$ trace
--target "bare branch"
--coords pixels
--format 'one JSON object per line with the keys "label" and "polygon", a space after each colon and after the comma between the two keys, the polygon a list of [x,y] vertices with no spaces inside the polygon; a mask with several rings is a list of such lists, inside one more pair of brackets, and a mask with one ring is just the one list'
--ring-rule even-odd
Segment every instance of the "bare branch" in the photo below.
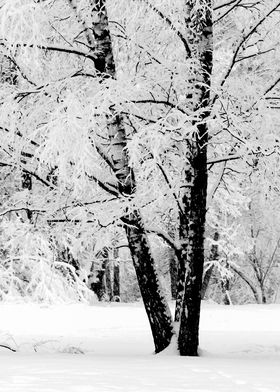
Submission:
{"label": "bare branch", "polygon": [[273,48],[266,50],[266,51],[254,53],[254,54],[242,57],[236,60],[236,63],[240,62],[244,60],[248,60],[246,59],[257,57],[257,56],[265,54],[275,50],[275,48]]}
{"label": "bare branch", "polygon": [[207,198],[207,209],[208,209],[213,199],[215,194],[218,189],[223,177],[225,170],[227,161],[223,161],[219,172],[217,177],[211,189],[208,193]]}
{"label": "bare branch", "polygon": [[229,155],[227,156],[226,156],[218,158],[213,158],[208,160],[207,162],[208,166],[209,164],[213,164],[223,162],[228,162],[226,161],[241,159],[241,156],[239,155]]}
{"label": "bare branch", "polygon": [[[80,49],[70,47],[66,47],[58,45],[44,45],[24,44],[20,44],[16,45],[19,47],[21,46],[30,48],[34,48],[35,47],[39,49],[64,53],[73,54],[92,60],[94,62],[96,61],[96,57],[92,54],[92,51],[88,51],[88,52],[80,50]],[[0,43],[1,46],[4,43]]]}
{"label": "bare branch", "polygon": [[114,169],[114,165],[112,161],[101,146],[95,143],[95,146],[96,150],[100,156],[107,164],[112,170],[114,173],[115,167]]}
{"label": "bare branch", "polygon": [[260,303],[260,297],[257,290],[256,289],[254,284],[248,277],[248,276],[236,267],[235,266],[230,264],[230,268],[245,282],[246,282],[248,286],[249,286],[252,291],[254,296],[257,303]]}
{"label": "bare branch", "polygon": [[187,41],[181,32],[177,29],[169,18],[165,15],[156,7],[152,4],[151,4],[149,0],[140,0],[142,1],[159,16],[160,16],[160,18],[164,20],[168,25],[176,34],[180,39],[184,46],[187,54],[190,58],[192,54],[191,51],[191,50]]}
{"label": "bare branch", "polygon": [[160,229],[148,227],[149,228],[146,228],[147,233],[155,234],[159,237],[163,239],[170,247],[174,249],[176,253],[181,251],[181,246],[168,235],[168,234],[161,230]]}
{"label": "bare branch", "polygon": [[280,81],[280,76],[278,77],[277,78],[268,88],[267,88],[263,94],[263,96],[264,96],[273,90],[273,89]]}
{"label": "bare branch", "polygon": [[230,0],[229,2],[213,7],[214,12],[215,11],[227,6],[232,5],[230,4],[236,3],[237,0]]}
{"label": "bare branch", "polygon": [[91,49],[94,49],[95,44],[95,40],[91,30],[90,29],[86,24],[86,23],[81,17],[77,10],[77,6],[74,0],[68,0],[68,2],[70,6],[74,12],[76,16],[76,18],[78,22],[82,27],[86,37],[88,43]]}
{"label": "bare branch", "polygon": [[237,61],[237,57],[242,46],[251,36],[266,19],[280,6],[280,2],[278,2],[278,4],[271,9],[266,15],[257,22],[255,26],[250,29],[246,35],[244,35],[238,44],[233,55],[232,60],[224,77],[220,85],[222,87],[231,73],[233,68]]}
{"label": "bare branch", "polygon": [[273,266],[275,255],[280,243],[280,238],[279,238],[276,244],[272,254],[269,261],[269,265],[267,267],[265,272],[263,276],[262,283],[264,284],[265,281],[269,272],[270,271],[272,266]]}
{"label": "bare branch", "polygon": [[223,14],[214,21],[214,24],[217,23],[227,15],[243,1],[241,0],[239,0],[231,7]]}
{"label": "bare branch", "polygon": [[[280,82],[280,76],[278,76],[274,82],[266,88],[262,95],[260,99],[264,98],[266,94],[267,94],[272,91],[275,86]],[[258,103],[259,99],[257,100],[251,105],[250,109],[251,109]]]}
{"label": "bare branch", "polygon": [[160,170],[168,186],[171,191],[177,205],[179,210],[182,214],[184,213],[181,206],[177,196],[173,189],[172,184],[171,184],[167,175],[165,171],[162,166],[158,163],[156,163],[156,164]]}
{"label": "bare branch", "polygon": [[100,187],[101,188],[112,195],[116,197],[119,197],[119,193],[116,189],[116,187],[112,184],[108,184],[103,182],[99,179],[93,175],[92,174],[90,175],[87,174],[87,177],[91,180],[92,180],[97,183]]}
{"label": "bare branch", "polygon": [[15,212],[26,211],[30,211],[36,213],[44,213],[47,211],[45,210],[41,210],[33,209],[26,207],[21,207],[17,208],[14,208],[5,210],[4,212],[0,213],[0,216],[4,216],[10,213]]}
{"label": "bare branch", "polygon": [[0,348],[1,347],[8,349],[13,352],[16,352],[16,349],[14,349],[9,346],[4,344],[0,344]]}
{"label": "bare branch", "polygon": [[[56,187],[54,185],[47,181],[43,179],[36,173],[32,171],[30,171],[24,168],[22,168],[22,170],[23,172],[28,174],[32,176],[38,180],[40,182],[51,189],[56,189]],[[12,166],[11,164],[10,166]]]}
{"label": "bare branch", "polygon": [[146,99],[143,99],[139,100],[134,100],[129,102],[136,103],[143,103],[143,104],[147,103],[151,103],[168,106],[174,109],[176,109],[186,115],[188,115],[187,114],[184,109],[183,109],[179,106],[169,101],[159,100]]}

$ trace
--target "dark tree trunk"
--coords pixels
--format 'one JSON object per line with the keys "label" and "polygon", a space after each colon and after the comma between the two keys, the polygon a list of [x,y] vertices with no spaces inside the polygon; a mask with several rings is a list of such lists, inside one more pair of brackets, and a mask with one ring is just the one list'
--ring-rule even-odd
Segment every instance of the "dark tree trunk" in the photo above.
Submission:
{"label": "dark tree trunk", "polygon": [[183,305],[181,313],[180,327],[178,341],[179,350],[181,355],[185,355],[194,356],[198,355],[199,333],[200,306],[201,302],[201,290],[204,260],[204,234],[206,207],[207,172],[205,151],[201,150],[199,154],[193,162],[194,169],[194,176],[193,185],[191,189],[191,197],[187,200],[183,200],[186,207],[185,213],[190,218],[186,227],[182,227],[182,233],[184,236],[186,244],[183,245],[182,254],[182,258],[186,260],[187,264],[186,272],[185,289]]}
{"label": "dark tree trunk", "polygon": [[265,286],[263,282],[263,276],[262,279],[259,283],[260,285],[261,295],[262,303],[265,304],[267,303],[267,299],[266,294]]}
{"label": "dark tree trunk", "polygon": [[105,263],[103,263],[102,268],[100,271],[98,271],[96,278],[96,282],[91,283],[91,289],[96,295],[99,301],[101,301],[104,299],[106,292],[104,281],[105,267]]}
{"label": "dark tree trunk", "polygon": [[[26,173],[22,173],[22,188],[31,191],[32,189],[32,178],[30,174]],[[32,219],[32,211],[28,209],[26,210],[27,218],[31,223]]]}
{"label": "dark tree trunk", "polygon": [[109,301],[112,301],[113,297],[113,292],[112,275],[112,271],[111,264],[109,260],[107,260],[105,264],[105,276],[106,292],[106,296]]}
{"label": "dark tree trunk", "polygon": [[191,50],[191,55],[200,65],[196,75],[197,81],[193,83],[193,92],[190,105],[194,111],[201,110],[199,121],[192,122],[196,127],[196,134],[189,142],[189,152],[186,160],[185,177],[185,189],[182,199],[183,210],[184,214],[180,213],[180,237],[182,248],[180,265],[182,269],[181,280],[185,273],[184,295],[182,307],[180,314],[180,322],[178,344],[180,355],[198,356],[200,311],[201,301],[201,293],[204,259],[204,239],[207,192],[207,153],[208,131],[207,120],[210,114],[210,78],[212,71],[212,53],[213,47],[212,24],[212,0],[205,0],[203,9],[196,10],[197,2],[193,0],[185,0],[186,10],[186,17],[187,37]]}
{"label": "dark tree trunk", "polygon": [[[101,269],[98,271],[95,282],[91,283],[91,289],[97,296],[99,301],[105,300],[107,291],[106,290],[106,279],[105,274],[108,264],[108,250],[109,249],[105,248],[97,255],[101,257],[103,261],[102,262]],[[92,268],[91,272],[92,274],[94,270]]]}
{"label": "dark tree trunk", "polygon": [[[138,281],[144,304],[150,323],[155,345],[155,351],[159,352],[169,345],[173,332],[172,318],[167,304],[161,293],[160,285],[155,268],[155,263],[150,251],[150,249],[142,218],[138,210],[134,210],[123,217],[123,221]],[[110,144],[110,156],[112,161],[115,174],[119,182],[119,192],[122,197],[131,197],[135,191],[135,183],[133,170],[129,167],[126,147],[127,143],[126,133],[122,116],[112,109],[107,119]],[[109,77],[116,78],[115,66],[105,0],[91,0],[92,8],[92,13],[95,14],[92,29],[94,37],[94,52],[96,57],[95,66],[97,70],[104,79]],[[93,43],[91,41],[90,31],[86,31],[89,45]]]}
{"label": "dark tree trunk", "polygon": [[120,302],[120,274],[119,255],[119,250],[116,246],[113,251],[114,260],[113,277],[113,300],[116,302]]}
{"label": "dark tree trunk", "polygon": [[230,281],[228,278],[224,278],[221,283],[223,295],[223,301],[224,305],[231,305],[231,302],[229,294],[230,286]]}
{"label": "dark tree trunk", "polygon": [[144,304],[149,320],[154,340],[156,353],[160,352],[168,346],[171,340],[173,333],[172,318],[167,304],[161,290],[153,258],[151,254],[149,243],[142,221],[142,219],[139,212],[134,211],[133,215],[131,214],[129,218],[130,224],[126,226],[126,230],[129,246],[139,285]]}
{"label": "dark tree trunk", "polygon": [[59,251],[59,255],[58,255],[62,262],[69,264],[74,267],[76,273],[78,273],[80,269],[80,266],[78,260],[75,259],[67,246],[63,246],[62,248],[63,249]]}
{"label": "dark tree trunk", "polygon": [[174,249],[170,248],[168,248],[169,270],[170,272],[171,299],[176,300],[177,286],[177,258]]}

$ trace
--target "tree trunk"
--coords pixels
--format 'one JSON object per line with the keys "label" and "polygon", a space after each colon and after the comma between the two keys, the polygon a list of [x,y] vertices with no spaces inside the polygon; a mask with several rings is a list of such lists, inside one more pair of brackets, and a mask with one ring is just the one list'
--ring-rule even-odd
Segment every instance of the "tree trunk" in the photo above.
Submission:
{"label": "tree trunk", "polygon": [[266,293],[265,286],[263,282],[263,278],[261,282],[260,281],[260,286],[261,294],[262,304],[266,304],[267,302],[267,298]]}
{"label": "tree trunk", "polygon": [[181,312],[180,326],[178,340],[178,346],[181,355],[185,355],[194,356],[198,355],[199,333],[200,306],[201,302],[201,290],[204,260],[204,233],[206,209],[206,204],[207,172],[205,151],[201,150],[193,164],[195,169],[193,183],[190,197],[186,196],[183,200],[185,209],[185,215],[190,217],[186,225],[184,219],[181,224],[182,237],[185,242],[182,248],[182,258],[186,263],[186,270],[185,289],[183,302],[183,306]]}
{"label": "tree trunk", "polygon": [[[30,174],[26,173],[22,173],[22,188],[31,191],[32,189],[32,178]],[[28,222],[32,222],[32,211],[28,209],[26,210],[27,218],[30,221]]]}
{"label": "tree trunk", "polygon": [[114,261],[113,276],[113,300],[116,302],[120,302],[120,274],[119,255],[119,250],[116,246],[113,250]]}
{"label": "tree trunk", "polygon": [[[204,275],[202,284],[201,293],[201,298],[204,299],[207,289],[209,285],[210,280],[214,269],[214,265],[212,264],[206,271]],[[212,261],[218,260],[218,246],[215,242],[214,244],[212,244],[210,252],[209,259],[210,263]],[[214,234],[214,240],[216,243],[219,239],[219,233],[216,231]]]}
{"label": "tree trunk", "polygon": [[112,271],[111,264],[109,260],[106,260],[105,265],[105,280],[106,292],[106,296],[108,301],[112,301],[113,299],[113,292]]}
{"label": "tree trunk", "polygon": [[174,249],[173,250],[170,246],[167,251],[169,262],[170,280],[171,298],[174,300],[176,300],[177,284],[177,258]]}
{"label": "tree trunk", "polygon": [[236,266],[231,265],[230,267],[251,289],[255,299],[258,304],[262,303],[261,299],[259,295],[258,291],[255,286],[253,282],[249,279],[248,275],[244,273],[240,270],[235,267]]}
{"label": "tree trunk", "polygon": [[[130,250],[145,308],[149,319],[154,341],[156,352],[160,352],[169,345],[173,332],[172,319],[169,308],[161,292],[160,285],[155,268],[155,263],[151,253],[142,218],[139,211],[136,209],[125,214],[123,220]],[[129,166],[127,152],[127,140],[123,117],[112,109],[110,114],[107,119],[109,139],[110,139],[110,155],[113,163],[114,171],[119,183],[119,191],[121,196],[126,197],[131,197],[135,191],[135,182],[133,170]],[[105,0],[92,0],[92,14],[95,14],[94,21],[92,27],[94,34],[95,46],[98,50],[94,49],[96,57],[95,64],[96,69],[105,77],[109,77],[116,78],[115,64],[113,54],[111,37],[110,35]]]}
{"label": "tree trunk", "polygon": [[222,280],[221,284],[223,296],[223,301],[224,305],[231,305],[232,303],[229,292],[230,288],[230,280],[227,278],[226,278]]}
{"label": "tree trunk", "polygon": [[144,304],[149,320],[154,340],[156,353],[160,352],[168,346],[171,340],[173,333],[172,319],[168,305],[161,291],[160,285],[155,267],[155,263],[151,254],[150,248],[148,240],[139,211],[134,211],[133,216],[131,213],[129,218],[130,224],[126,226],[126,232],[136,274]]}
{"label": "tree trunk", "polygon": [[180,216],[180,236],[182,247],[181,260],[180,264],[184,268],[185,277],[183,305],[181,310],[178,343],[180,355],[198,356],[200,311],[201,301],[201,293],[204,259],[204,239],[207,192],[207,153],[208,131],[207,120],[210,114],[210,78],[212,71],[212,53],[213,47],[212,24],[212,0],[206,0],[199,2],[199,8],[196,0],[185,0],[186,10],[187,38],[191,48],[191,56],[199,63],[199,68],[196,73],[196,81],[193,86],[192,101],[191,105],[194,112],[199,110],[201,114],[198,120],[192,123],[196,128],[196,134],[189,141],[189,152],[186,158],[185,179],[185,190],[182,198],[183,212]]}
{"label": "tree trunk", "polygon": [[[107,264],[107,248],[104,249],[102,253],[102,257],[104,257],[102,263],[101,268],[98,272],[96,277],[96,281],[92,282],[90,286],[91,290],[95,293],[99,301],[105,300],[106,294],[105,276],[105,272]],[[92,268],[91,272],[92,274],[94,270]]]}

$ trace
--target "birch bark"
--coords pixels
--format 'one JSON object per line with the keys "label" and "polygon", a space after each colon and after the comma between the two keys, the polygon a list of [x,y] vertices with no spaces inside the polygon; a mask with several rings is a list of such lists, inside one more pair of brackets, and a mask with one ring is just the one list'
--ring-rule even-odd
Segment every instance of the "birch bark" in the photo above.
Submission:
{"label": "birch bark", "polygon": [[[168,346],[171,340],[173,333],[172,317],[167,302],[162,294],[160,285],[155,267],[155,263],[151,253],[149,243],[142,218],[139,210],[135,209],[127,212],[123,218],[126,233],[131,254],[137,277],[141,293],[153,336],[156,352],[160,352]],[[127,150],[127,139],[123,116],[112,109],[107,119],[107,125],[110,144],[110,154],[114,169],[115,174],[118,180],[120,194],[124,197],[130,197],[134,194],[136,187],[135,179],[133,170],[129,166]],[[105,78],[110,77],[116,79],[116,71],[110,34],[105,0],[91,0],[93,21],[92,28],[96,55],[95,64],[96,70]]]}

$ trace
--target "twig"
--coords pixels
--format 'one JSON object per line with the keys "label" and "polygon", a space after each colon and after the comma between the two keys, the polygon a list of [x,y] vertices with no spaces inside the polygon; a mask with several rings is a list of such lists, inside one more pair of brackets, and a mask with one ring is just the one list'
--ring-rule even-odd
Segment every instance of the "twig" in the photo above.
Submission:
{"label": "twig", "polygon": [[226,156],[218,158],[209,159],[207,162],[208,165],[211,164],[223,162],[228,162],[226,161],[241,159],[241,156],[239,155],[229,155],[227,156]]}
{"label": "twig", "polygon": [[223,14],[217,19],[214,22],[215,25],[217,23],[227,15],[236,7],[242,2],[242,0],[238,0],[236,4],[235,4],[231,7]]}
{"label": "twig", "polygon": [[230,5],[236,2],[238,0],[232,0],[228,2],[214,7],[213,10],[215,11],[222,8]]}
{"label": "twig", "polygon": [[191,50],[187,41],[181,32],[177,29],[169,18],[165,15],[156,7],[152,4],[151,4],[149,0],[142,0],[145,4],[157,14],[159,15],[161,19],[163,19],[174,32],[175,32],[182,42],[185,48],[187,54],[190,58],[192,55]]}
{"label": "twig", "polygon": [[224,77],[220,85],[222,87],[226,81],[232,71],[233,68],[236,63],[237,56],[242,46],[248,39],[257,29],[280,5],[280,1],[276,6],[271,9],[264,17],[257,22],[255,26],[251,28],[247,34],[243,37],[242,38],[237,46],[233,55],[232,60]]}
{"label": "twig", "polygon": [[8,349],[13,352],[16,352],[16,350],[6,345],[2,344],[0,344],[0,348],[1,347]]}
{"label": "twig", "polygon": [[183,210],[181,206],[177,196],[173,189],[172,184],[171,184],[167,175],[165,171],[162,166],[158,163],[156,163],[156,164],[160,170],[168,186],[171,191],[176,203],[181,214],[184,214]]}

